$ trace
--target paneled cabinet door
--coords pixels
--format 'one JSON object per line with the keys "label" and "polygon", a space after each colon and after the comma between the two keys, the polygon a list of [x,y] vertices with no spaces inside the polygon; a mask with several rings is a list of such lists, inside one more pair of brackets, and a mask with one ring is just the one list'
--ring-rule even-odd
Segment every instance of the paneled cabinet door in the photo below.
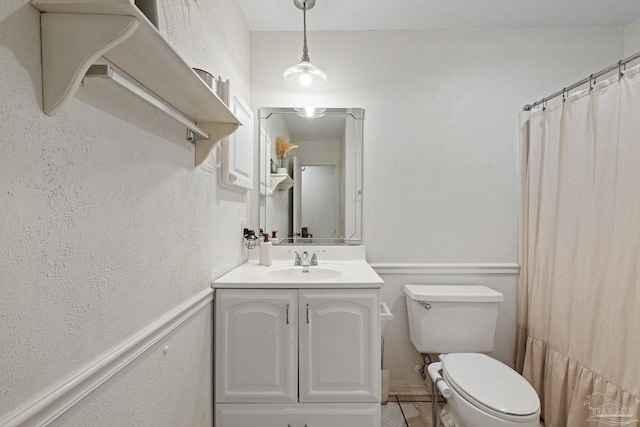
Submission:
{"label": "paneled cabinet door", "polygon": [[254,129],[253,114],[251,109],[245,101],[236,94],[231,91],[230,84],[228,81],[223,86],[223,97],[229,108],[242,124],[235,132],[222,141],[222,165],[221,182],[225,185],[244,190],[252,190],[254,183],[253,175],[254,163]]}
{"label": "paneled cabinet door", "polygon": [[325,289],[301,290],[299,294],[299,314],[300,318],[299,349],[300,376],[299,381],[299,402],[380,402],[380,361],[379,300],[377,291],[364,289],[360,290],[353,289],[345,290]]}
{"label": "paneled cabinet door", "polygon": [[297,402],[298,351],[297,342],[297,290],[285,290],[221,289],[216,292],[215,302],[216,306],[215,368],[216,402],[225,402],[263,403],[268,402]]}

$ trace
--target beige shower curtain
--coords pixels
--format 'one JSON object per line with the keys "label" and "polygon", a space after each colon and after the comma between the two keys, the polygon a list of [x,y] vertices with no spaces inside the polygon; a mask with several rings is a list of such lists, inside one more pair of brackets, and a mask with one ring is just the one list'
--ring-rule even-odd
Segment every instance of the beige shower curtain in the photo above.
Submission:
{"label": "beige shower curtain", "polygon": [[518,366],[540,395],[543,417],[547,427],[580,426],[640,426],[640,270],[640,71],[637,67],[625,72],[623,77],[615,76],[569,98],[563,104],[531,114],[525,216],[523,271],[520,296]]}

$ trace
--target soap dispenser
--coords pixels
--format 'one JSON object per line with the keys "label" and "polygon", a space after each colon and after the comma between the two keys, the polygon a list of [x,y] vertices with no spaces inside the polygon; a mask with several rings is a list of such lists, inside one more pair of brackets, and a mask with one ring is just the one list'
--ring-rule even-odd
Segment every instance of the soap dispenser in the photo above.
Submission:
{"label": "soap dispenser", "polygon": [[269,239],[269,234],[264,232],[264,240],[260,244],[260,264],[266,266],[270,266],[272,263],[272,243]]}

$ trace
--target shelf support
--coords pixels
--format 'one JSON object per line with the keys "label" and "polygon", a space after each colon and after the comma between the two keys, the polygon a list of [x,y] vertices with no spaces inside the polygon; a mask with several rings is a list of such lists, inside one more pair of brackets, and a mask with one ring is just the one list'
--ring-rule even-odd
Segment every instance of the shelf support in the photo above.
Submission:
{"label": "shelf support", "polygon": [[196,137],[195,164],[196,167],[200,166],[208,157],[215,144],[223,138],[231,134],[237,130],[240,124],[236,123],[221,123],[201,122],[197,125],[209,133],[210,137],[208,140],[198,140]]}
{"label": "shelf support", "polygon": [[43,107],[45,114],[52,116],[64,107],[76,93],[85,74],[91,65],[101,56],[115,46],[121,43],[134,33],[140,22],[134,16],[120,15],[76,14],[56,13],[42,13],[41,19],[42,68],[43,76]]}
{"label": "shelf support", "polygon": [[276,187],[280,191],[286,191],[290,189],[294,184],[294,182],[288,174],[270,174],[270,181],[269,190],[271,195],[276,189]]}

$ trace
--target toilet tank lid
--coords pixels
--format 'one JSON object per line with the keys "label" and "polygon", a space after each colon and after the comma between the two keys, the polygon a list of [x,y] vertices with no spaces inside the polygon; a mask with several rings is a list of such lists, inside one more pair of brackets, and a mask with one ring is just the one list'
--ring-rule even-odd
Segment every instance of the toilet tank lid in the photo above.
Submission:
{"label": "toilet tank lid", "polygon": [[416,301],[422,301],[463,302],[500,302],[504,300],[503,295],[496,291],[485,286],[479,285],[432,285],[410,284],[404,284],[404,290],[407,296]]}

